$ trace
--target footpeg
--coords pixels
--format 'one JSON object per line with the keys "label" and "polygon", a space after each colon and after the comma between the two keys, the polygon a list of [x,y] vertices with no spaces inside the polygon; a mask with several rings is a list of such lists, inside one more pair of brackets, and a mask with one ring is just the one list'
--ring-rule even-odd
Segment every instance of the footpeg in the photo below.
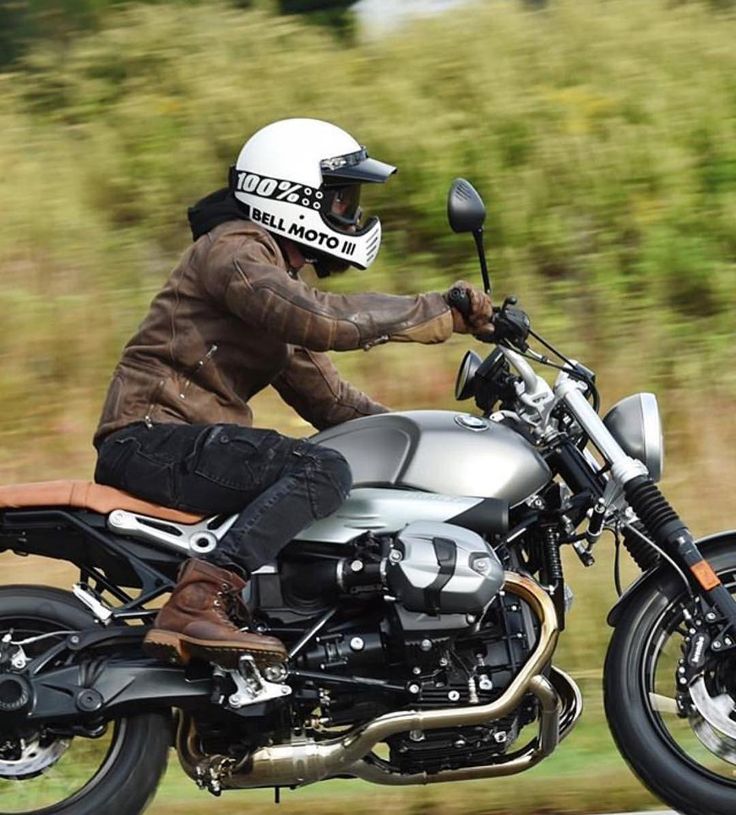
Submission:
{"label": "footpeg", "polygon": [[[229,676],[235,685],[236,691],[228,697],[227,702],[230,708],[237,710],[249,705],[287,697],[292,694],[292,688],[288,685],[270,681],[264,677],[252,656],[246,654],[239,658],[237,670],[229,670],[218,667],[217,672],[221,675]],[[275,672],[270,665],[269,674],[275,676]]]}

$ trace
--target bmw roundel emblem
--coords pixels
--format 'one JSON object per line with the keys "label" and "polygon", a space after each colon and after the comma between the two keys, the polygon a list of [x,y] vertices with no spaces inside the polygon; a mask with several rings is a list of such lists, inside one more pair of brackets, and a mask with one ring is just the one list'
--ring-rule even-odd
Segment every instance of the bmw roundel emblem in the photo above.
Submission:
{"label": "bmw roundel emblem", "polygon": [[468,414],[459,414],[454,417],[454,419],[457,424],[465,429],[477,432],[481,432],[487,430],[489,426],[487,420]]}

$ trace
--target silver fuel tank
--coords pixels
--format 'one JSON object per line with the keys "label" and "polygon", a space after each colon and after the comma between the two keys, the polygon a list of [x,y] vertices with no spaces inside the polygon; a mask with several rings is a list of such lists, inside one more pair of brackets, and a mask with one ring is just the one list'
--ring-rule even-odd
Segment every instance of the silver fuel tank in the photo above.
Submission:
{"label": "silver fuel tank", "polygon": [[351,465],[355,487],[388,487],[409,488],[452,496],[466,496],[503,499],[514,507],[545,486],[553,476],[544,460],[526,440],[509,428],[492,421],[463,413],[433,410],[389,413],[356,419],[317,434],[310,440],[341,452]]}

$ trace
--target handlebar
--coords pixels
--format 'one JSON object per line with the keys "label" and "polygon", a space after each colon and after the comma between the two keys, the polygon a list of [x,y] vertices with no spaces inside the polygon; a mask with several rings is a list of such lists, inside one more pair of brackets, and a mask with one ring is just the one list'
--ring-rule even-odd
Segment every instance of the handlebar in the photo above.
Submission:
{"label": "handlebar", "polygon": [[501,347],[501,350],[506,358],[516,370],[522,378],[527,393],[534,393],[538,388],[539,378],[531,366],[524,357],[509,348]]}

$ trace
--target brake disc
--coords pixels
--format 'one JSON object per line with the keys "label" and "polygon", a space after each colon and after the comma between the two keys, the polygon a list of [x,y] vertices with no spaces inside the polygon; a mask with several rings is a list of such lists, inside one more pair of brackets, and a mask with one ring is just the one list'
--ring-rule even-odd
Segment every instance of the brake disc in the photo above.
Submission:
{"label": "brake disc", "polygon": [[72,740],[55,739],[47,745],[41,745],[39,737],[36,737],[32,740],[18,739],[19,755],[17,759],[0,759],[0,778],[13,779],[25,779],[38,775],[58,761],[70,746]]}
{"label": "brake disc", "polygon": [[694,732],[703,745],[710,751],[729,763],[736,765],[736,722],[731,717],[736,711],[736,706],[731,695],[727,693],[721,693],[712,697],[706,687],[705,678],[702,676],[691,685],[689,690],[692,703],[688,715],[688,719]]}

